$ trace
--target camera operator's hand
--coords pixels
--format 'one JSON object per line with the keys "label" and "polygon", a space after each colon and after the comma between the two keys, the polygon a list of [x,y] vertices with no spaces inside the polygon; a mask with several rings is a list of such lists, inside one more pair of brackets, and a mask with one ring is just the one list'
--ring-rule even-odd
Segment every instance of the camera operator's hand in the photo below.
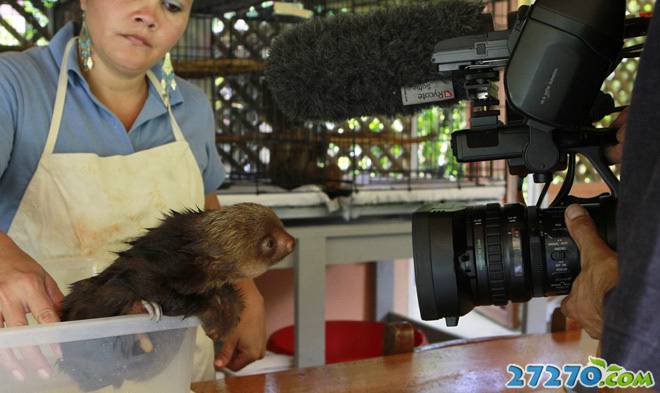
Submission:
{"label": "camera operator's hand", "polygon": [[618,128],[616,136],[618,143],[617,145],[609,146],[605,149],[605,155],[610,164],[617,164],[621,162],[623,151],[623,145],[625,137],[626,124],[628,119],[629,107],[626,107],[612,123],[610,126],[612,128]]}
{"label": "camera operator's hand", "polygon": [[601,238],[593,221],[586,210],[582,206],[575,204],[569,206],[565,212],[565,221],[570,234],[579,248],[581,261],[581,271],[573,283],[570,294],[562,301],[561,308],[566,317],[576,320],[592,338],[597,339],[601,336],[603,324],[603,301],[606,294],[618,283],[618,266],[617,253],[610,248]]}

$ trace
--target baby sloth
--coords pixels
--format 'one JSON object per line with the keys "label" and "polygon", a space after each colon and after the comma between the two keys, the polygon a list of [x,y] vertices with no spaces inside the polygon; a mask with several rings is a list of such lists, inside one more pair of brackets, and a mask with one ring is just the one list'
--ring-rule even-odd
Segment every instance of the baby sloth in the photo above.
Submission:
{"label": "baby sloth", "polygon": [[158,227],[148,229],[147,233],[129,243],[131,247],[120,253],[112,265],[96,276],[73,283],[70,294],[63,299],[61,317],[63,321],[113,316],[135,312],[135,307],[142,302],[149,311],[169,315],[198,316],[208,336],[216,340],[226,335],[238,324],[243,305],[241,294],[234,284],[240,279],[256,277],[292,252],[296,241],[284,228],[282,223],[271,209],[254,203],[242,203],[209,211],[187,211],[183,213],[172,212]]}

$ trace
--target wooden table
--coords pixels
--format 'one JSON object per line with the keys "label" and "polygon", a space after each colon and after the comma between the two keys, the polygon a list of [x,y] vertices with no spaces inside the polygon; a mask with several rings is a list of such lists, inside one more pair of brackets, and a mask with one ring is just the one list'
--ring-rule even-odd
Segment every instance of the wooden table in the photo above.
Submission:
{"label": "wooden table", "polygon": [[295,369],[276,373],[241,377],[232,377],[221,381],[193,384],[192,388],[195,393],[258,393],[344,392],[348,393],[367,392],[371,393],[472,392],[486,393],[507,391],[504,387],[511,375],[506,371],[508,363],[517,363],[523,367],[530,363],[553,363],[559,366],[568,363],[588,363],[587,355],[595,355],[597,343],[579,330],[559,333],[501,338],[489,340],[459,342],[454,345],[416,353],[397,355],[303,369]]}

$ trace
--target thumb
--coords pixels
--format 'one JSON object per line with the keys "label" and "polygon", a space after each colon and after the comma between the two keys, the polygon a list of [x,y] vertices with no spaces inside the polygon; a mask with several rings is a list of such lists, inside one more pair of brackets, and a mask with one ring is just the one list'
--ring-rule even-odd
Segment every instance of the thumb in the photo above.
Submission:
{"label": "thumb", "polygon": [[560,307],[562,314],[566,317],[572,317],[571,312],[571,310],[569,306],[572,299],[570,292],[561,302]]}
{"label": "thumb", "polygon": [[233,336],[223,340],[222,346],[216,355],[214,365],[219,368],[224,367],[230,362],[233,356],[237,343],[237,338]]}
{"label": "thumb", "polygon": [[604,247],[608,248],[608,247],[600,236],[594,222],[589,215],[585,208],[577,204],[571,204],[565,211],[565,222],[570,235],[576,243],[580,251],[584,252],[588,249]]}
{"label": "thumb", "polygon": [[46,274],[45,283],[45,287],[48,295],[52,300],[56,310],[60,312],[61,306],[62,301],[64,296],[54,279],[50,275]]}

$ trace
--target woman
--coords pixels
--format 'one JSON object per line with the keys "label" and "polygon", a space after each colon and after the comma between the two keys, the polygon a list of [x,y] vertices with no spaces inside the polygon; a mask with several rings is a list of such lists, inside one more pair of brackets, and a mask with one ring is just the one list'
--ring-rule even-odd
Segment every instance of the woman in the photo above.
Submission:
{"label": "woman", "polygon": [[[157,223],[163,212],[185,208],[215,208],[219,207],[215,191],[224,179],[224,172],[215,149],[213,112],[205,95],[192,85],[174,77],[164,58],[186,28],[193,0],[80,0],[84,16],[80,39],[76,39],[73,24],[66,25],[53,38],[49,46],[0,56],[0,244],[0,327],[27,325],[25,313],[30,312],[39,323],[58,322],[57,311],[62,295],[55,282],[37,262],[65,256],[106,256],[122,247],[122,241]],[[265,347],[264,301],[251,280],[241,283],[247,307],[233,336],[226,339],[215,364],[237,369],[262,356]],[[194,380],[213,379],[212,346],[207,338],[207,361],[204,368],[197,368]],[[24,354],[42,377],[49,377],[50,367],[39,352]],[[25,372],[12,354],[4,352],[0,358],[17,379],[25,378]]]}

